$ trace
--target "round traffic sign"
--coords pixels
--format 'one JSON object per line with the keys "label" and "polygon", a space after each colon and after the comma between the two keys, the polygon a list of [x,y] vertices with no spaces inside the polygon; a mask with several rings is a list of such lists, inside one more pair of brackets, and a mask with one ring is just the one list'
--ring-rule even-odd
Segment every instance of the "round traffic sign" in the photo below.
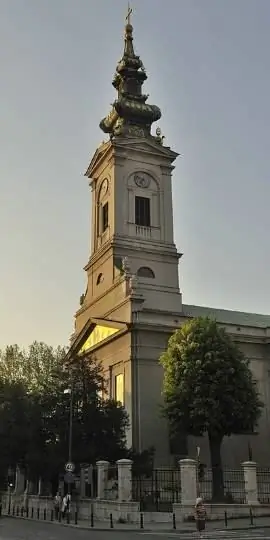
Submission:
{"label": "round traffic sign", "polygon": [[73,473],[75,469],[75,464],[72,462],[67,462],[65,466],[65,468],[66,472],[70,472]]}

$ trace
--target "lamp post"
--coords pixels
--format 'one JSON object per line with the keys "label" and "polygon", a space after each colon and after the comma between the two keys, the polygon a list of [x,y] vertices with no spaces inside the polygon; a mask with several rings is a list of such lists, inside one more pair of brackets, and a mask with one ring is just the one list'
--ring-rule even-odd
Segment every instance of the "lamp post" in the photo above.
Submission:
{"label": "lamp post", "polygon": [[[74,395],[73,388],[73,383],[69,389],[64,390],[64,394],[68,395],[70,396],[69,413],[69,427],[68,446],[68,462],[72,464],[72,446],[73,426],[73,393]],[[69,480],[68,485],[68,493],[70,496],[71,492],[71,483]]]}

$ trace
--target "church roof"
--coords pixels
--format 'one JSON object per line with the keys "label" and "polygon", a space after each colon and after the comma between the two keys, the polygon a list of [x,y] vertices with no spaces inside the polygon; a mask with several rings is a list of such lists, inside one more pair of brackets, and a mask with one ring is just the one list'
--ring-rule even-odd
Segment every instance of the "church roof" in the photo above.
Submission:
{"label": "church roof", "polygon": [[266,315],[253,313],[248,313],[244,312],[221,309],[214,308],[202,306],[188,305],[183,305],[183,311],[185,316],[190,317],[209,317],[214,319],[221,323],[262,328],[270,327],[270,315]]}

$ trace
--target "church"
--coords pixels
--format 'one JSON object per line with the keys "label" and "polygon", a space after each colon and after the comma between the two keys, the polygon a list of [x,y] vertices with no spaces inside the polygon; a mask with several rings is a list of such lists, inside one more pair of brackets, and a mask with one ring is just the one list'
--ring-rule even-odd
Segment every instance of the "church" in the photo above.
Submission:
{"label": "church", "polygon": [[181,441],[169,441],[167,424],[161,414],[163,371],[158,359],[166,347],[170,335],[191,317],[210,316],[226,329],[249,359],[265,405],[257,434],[246,434],[228,438],[223,444],[223,462],[226,467],[236,467],[251,456],[262,466],[269,464],[267,441],[270,433],[269,409],[270,397],[269,345],[270,341],[270,316],[216,309],[184,304],[179,286],[179,264],[181,257],[174,242],[172,183],[173,172],[178,153],[165,145],[160,129],[151,126],[161,118],[161,109],[148,103],[148,96],[143,93],[143,85],[148,76],[140,57],[134,52],[133,31],[129,13],[125,28],[123,56],[117,65],[112,84],[117,94],[109,114],[100,121],[100,128],[108,137],[96,150],[85,174],[89,182],[92,205],[91,252],[85,270],[87,277],[87,289],[80,299],[80,306],[75,315],[75,328],[69,352],[70,359],[79,354],[91,354],[102,364],[108,384],[109,396],[123,404],[129,415],[130,428],[127,434],[127,444],[138,452],[151,447],[155,448],[157,466],[167,466],[180,457],[196,457],[196,445],[201,447],[201,462],[209,464],[209,453],[207,439],[186,437]]}

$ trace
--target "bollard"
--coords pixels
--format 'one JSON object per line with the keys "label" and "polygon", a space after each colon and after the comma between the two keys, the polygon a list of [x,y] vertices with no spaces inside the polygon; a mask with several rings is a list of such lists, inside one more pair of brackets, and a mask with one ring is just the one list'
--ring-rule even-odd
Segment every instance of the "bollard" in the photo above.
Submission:
{"label": "bollard", "polygon": [[54,519],[54,511],[55,510],[51,509],[51,521],[55,520]]}
{"label": "bollard", "polygon": [[144,521],[143,517],[144,519],[143,513],[140,513],[140,529],[143,529],[144,527]]}
{"label": "bollard", "polygon": [[34,516],[34,509],[32,505],[31,512],[31,518],[35,517]]}
{"label": "bollard", "polygon": [[91,509],[90,521],[90,525],[92,529],[94,526],[94,518],[93,509]]}
{"label": "bollard", "polygon": [[77,525],[78,521],[78,511],[76,508],[75,512],[74,521],[75,521],[75,525]]}
{"label": "bollard", "polygon": [[28,519],[29,515],[29,508],[27,505],[26,510],[26,516]]}
{"label": "bollard", "polygon": [[254,523],[252,510],[251,506],[249,510],[250,518],[250,524],[253,526]]}
{"label": "bollard", "polygon": [[228,526],[228,522],[227,513],[225,510],[224,515],[225,528],[226,527]]}
{"label": "bollard", "polygon": [[173,529],[176,529],[176,517],[174,512],[172,516],[173,520]]}
{"label": "bollard", "polygon": [[37,511],[37,518],[39,521],[40,515],[40,509],[38,506]]}
{"label": "bollard", "polygon": [[44,520],[45,522],[46,520],[46,508],[44,508],[43,516]]}
{"label": "bollard", "polygon": [[23,517],[24,513],[24,509],[25,508],[21,507],[21,513],[20,511],[21,517]]}
{"label": "bollard", "polygon": [[11,503],[9,500],[8,509],[8,515],[12,514],[11,513]]}
{"label": "bollard", "polygon": [[17,506],[16,515],[17,516],[19,516],[19,506]]}
{"label": "bollard", "polygon": [[12,513],[13,517],[15,514],[15,506],[13,503]]}
{"label": "bollard", "polygon": [[113,528],[113,517],[111,512],[110,515],[110,528]]}

